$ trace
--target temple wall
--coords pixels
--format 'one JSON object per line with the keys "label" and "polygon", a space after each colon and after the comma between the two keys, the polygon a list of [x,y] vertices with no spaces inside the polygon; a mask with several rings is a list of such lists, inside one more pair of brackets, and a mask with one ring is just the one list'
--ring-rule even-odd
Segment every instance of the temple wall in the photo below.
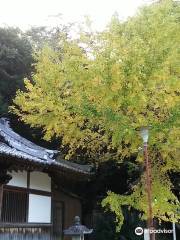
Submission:
{"label": "temple wall", "polygon": [[[29,182],[29,188],[32,189],[44,191],[49,192],[51,192],[51,178],[47,175],[49,174],[41,172],[35,171],[31,172],[30,171]],[[12,178],[7,185],[12,186],[27,188],[28,186],[28,175],[26,171],[19,171],[17,172],[13,171],[8,173],[12,176]]]}
{"label": "temple wall", "polygon": [[[22,194],[24,191],[24,200],[22,197],[21,199],[26,205],[27,210],[26,211],[26,223],[51,223],[52,220],[51,217],[51,180],[47,173],[35,171],[34,172],[18,171],[19,172],[12,171],[10,173],[12,177],[11,181],[7,184],[8,190],[7,188],[6,200],[4,200],[4,207],[8,208],[11,207],[13,211],[14,206],[18,206],[17,202],[19,198],[17,194],[22,191]],[[5,217],[11,220],[12,223],[14,218]],[[18,210],[19,211],[21,210],[19,206]],[[25,215],[25,209],[24,212]],[[14,191],[14,196],[13,194]]]}
{"label": "temple wall", "polygon": [[48,175],[48,174],[41,172],[40,172],[34,171],[36,172],[31,172],[30,175],[30,184],[29,188],[32,189],[40,190],[42,191],[51,192],[51,179]]}
{"label": "temple wall", "polygon": [[[59,202],[57,201],[63,202],[64,206],[64,211],[63,216],[64,214],[64,220],[62,226],[63,226],[63,230],[66,229],[74,223],[74,217],[78,215],[78,216],[82,217],[82,210],[81,203],[80,199],[69,195],[60,191],[53,191],[53,201],[55,202]],[[72,238],[66,237],[64,237],[63,240],[69,240]],[[57,240],[59,240],[59,238],[57,238]],[[56,240],[56,238],[54,238],[55,240]],[[53,224],[54,226],[54,223]]]}
{"label": "temple wall", "polygon": [[8,172],[12,177],[12,178],[7,185],[12,186],[27,188],[27,172],[25,171],[17,171],[19,172],[11,171],[13,172]]}
{"label": "temple wall", "polygon": [[63,239],[63,230],[73,224],[74,217],[78,215],[82,218],[81,199],[65,190],[62,191],[53,187],[51,188],[51,179],[46,173],[40,172],[32,172],[28,173],[24,171],[19,171],[17,172],[13,171],[9,173],[14,177],[7,185],[4,185],[3,194],[3,201],[0,225],[0,240],[68,240],[71,238],[65,237]]}
{"label": "temple wall", "polygon": [[29,209],[28,222],[31,223],[51,223],[51,197],[49,196],[45,196],[34,194],[29,194]]}
{"label": "temple wall", "polygon": [[51,235],[51,228],[45,227],[43,228],[42,226],[41,228],[35,227],[29,228],[31,227],[20,227],[22,228],[14,227],[7,228],[3,227],[0,227],[0,239],[3,240],[52,240]]}

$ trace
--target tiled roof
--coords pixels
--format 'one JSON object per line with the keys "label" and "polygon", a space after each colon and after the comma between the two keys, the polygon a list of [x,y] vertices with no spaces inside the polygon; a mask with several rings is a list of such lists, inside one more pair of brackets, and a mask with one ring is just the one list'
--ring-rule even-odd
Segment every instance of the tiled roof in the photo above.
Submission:
{"label": "tiled roof", "polygon": [[18,134],[14,132],[10,126],[9,121],[8,119],[4,118],[0,118],[0,154],[2,154],[18,158],[19,159],[25,160],[28,162],[36,163],[41,165],[45,165],[48,167],[54,167],[58,169],[65,169],[85,174],[89,174],[91,171],[91,166],[87,165],[82,165],[63,160],[60,160],[56,161],[55,159],[55,155],[59,152],[55,150],[50,150],[39,146],[24,138]]}
{"label": "tiled roof", "polygon": [[0,118],[0,134],[8,144],[10,146],[15,149],[28,154],[34,157],[37,157],[46,161],[52,161],[53,156],[57,153],[57,151],[46,149],[35,144],[24,138],[18,134],[14,132],[10,126],[9,121],[5,118]]}

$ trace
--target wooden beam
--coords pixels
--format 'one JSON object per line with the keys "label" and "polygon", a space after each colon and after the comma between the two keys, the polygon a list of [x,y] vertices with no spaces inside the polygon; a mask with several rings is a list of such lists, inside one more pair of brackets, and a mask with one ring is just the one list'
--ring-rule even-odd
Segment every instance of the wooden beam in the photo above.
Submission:
{"label": "wooden beam", "polygon": [[2,208],[3,194],[3,184],[0,183],[0,222],[1,220],[1,216]]}
{"label": "wooden beam", "polygon": [[4,184],[6,184],[12,179],[11,175],[7,174],[7,172],[8,166],[2,165],[0,165],[0,222],[1,220],[2,211],[3,195],[3,188]]}

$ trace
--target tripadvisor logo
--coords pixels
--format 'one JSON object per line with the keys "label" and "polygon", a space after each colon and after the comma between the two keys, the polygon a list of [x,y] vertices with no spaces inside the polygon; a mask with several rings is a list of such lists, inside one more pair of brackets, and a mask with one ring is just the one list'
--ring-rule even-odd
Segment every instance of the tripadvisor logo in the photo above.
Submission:
{"label": "tripadvisor logo", "polygon": [[143,228],[139,227],[138,226],[135,230],[135,234],[140,236],[141,235],[142,235],[144,231],[143,232]]}
{"label": "tripadvisor logo", "polygon": [[168,234],[172,234],[173,232],[173,230],[161,229],[144,229],[140,227],[137,227],[135,230],[135,234],[139,236],[143,234],[143,233],[148,234],[149,233],[150,234],[154,234],[152,233],[157,234],[165,233]]}

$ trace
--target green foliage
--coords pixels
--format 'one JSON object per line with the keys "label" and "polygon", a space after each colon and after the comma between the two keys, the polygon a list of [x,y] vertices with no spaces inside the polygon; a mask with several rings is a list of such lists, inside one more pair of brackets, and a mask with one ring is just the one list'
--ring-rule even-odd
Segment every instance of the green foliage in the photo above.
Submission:
{"label": "green foliage", "polygon": [[12,98],[14,98],[17,89],[22,88],[23,84],[23,80],[25,76],[28,76],[31,70],[32,57],[31,56],[31,46],[28,41],[23,35],[23,34],[19,29],[13,28],[0,28],[0,114],[7,113],[8,105],[12,104]]}
{"label": "green foliage", "polygon": [[[162,221],[166,221],[177,222],[180,218],[178,211],[180,205],[178,199],[172,192],[172,187],[169,180],[167,176],[165,177],[163,173],[162,176],[156,168],[153,175],[153,200],[152,204],[153,210],[153,217],[157,219],[161,222]],[[147,217],[147,211],[148,207],[147,202],[147,191],[145,185],[145,176],[142,176],[141,181],[137,185],[133,187],[132,193],[128,195],[119,195],[112,192],[108,192],[108,196],[102,201],[102,206],[105,207],[115,213],[116,217],[117,226],[117,230],[119,231],[124,221],[123,210],[123,206],[128,206],[129,210],[135,209],[142,213],[141,219],[146,221]]]}
{"label": "green foliage", "polygon": [[[119,161],[125,161],[132,156],[136,156],[139,163],[143,163],[143,158],[137,150],[142,141],[137,136],[135,129],[143,125],[152,125],[149,151],[153,166],[153,196],[157,197],[157,202],[154,206],[154,216],[162,220],[177,220],[178,217],[175,212],[178,202],[171,190],[171,184],[168,176],[168,172],[177,172],[180,168],[180,164],[178,160],[179,146],[179,109],[180,105],[179,96],[180,92],[179,71],[179,18],[180,8],[179,3],[171,0],[164,0],[144,8],[135,16],[122,23],[115,16],[107,29],[101,33],[81,32],[80,39],[74,40],[61,37],[61,48],[57,52],[46,46],[36,57],[36,73],[32,76],[33,82],[25,80],[26,92],[18,91],[12,109],[22,120],[34,127],[42,127],[44,131],[44,137],[48,140],[55,136],[62,139],[63,146],[69,146],[69,151],[66,158],[73,157],[79,148],[91,158],[95,158],[99,161],[106,159],[110,156]],[[120,206],[129,205],[144,212],[143,218],[146,218],[146,196],[144,188],[144,175],[141,180],[133,189],[132,194],[123,196],[110,193],[103,204],[109,205],[111,210],[116,213],[119,226],[123,223],[123,216]]]}
{"label": "green foliage", "polygon": [[32,27],[28,30],[25,33],[25,35],[31,44],[31,45],[35,51],[39,51],[40,50],[46,45],[48,45],[57,50],[58,49],[60,49],[60,39],[64,37],[68,37],[69,32],[72,25],[73,24],[65,25],[59,24],[58,27],[48,27],[46,26]]}
{"label": "green foliage", "polygon": [[117,240],[119,239],[118,235],[120,235],[116,233],[115,226],[113,223],[113,216],[112,218],[111,214],[98,214],[100,215],[96,217],[96,226],[94,230],[93,231],[92,238],[95,240],[108,240],[110,239]]}

